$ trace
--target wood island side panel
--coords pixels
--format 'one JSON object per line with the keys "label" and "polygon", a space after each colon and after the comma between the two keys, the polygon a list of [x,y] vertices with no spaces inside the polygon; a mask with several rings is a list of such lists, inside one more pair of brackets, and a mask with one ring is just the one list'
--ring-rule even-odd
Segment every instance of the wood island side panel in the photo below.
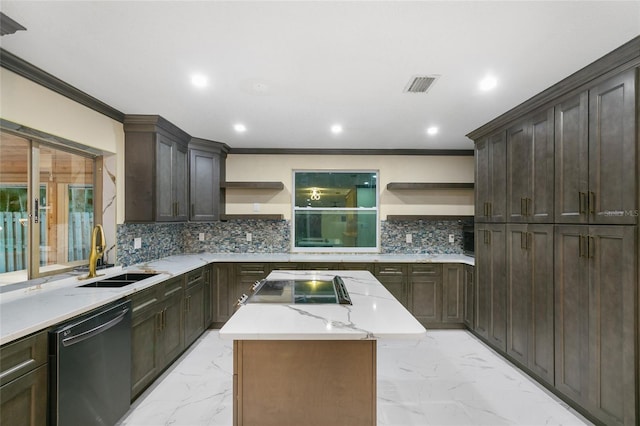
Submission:
{"label": "wood island side panel", "polygon": [[298,340],[235,340],[234,348],[234,426],[270,426],[295,425],[318,426],[376,426],[376,340],[324,340],[320,341]]}

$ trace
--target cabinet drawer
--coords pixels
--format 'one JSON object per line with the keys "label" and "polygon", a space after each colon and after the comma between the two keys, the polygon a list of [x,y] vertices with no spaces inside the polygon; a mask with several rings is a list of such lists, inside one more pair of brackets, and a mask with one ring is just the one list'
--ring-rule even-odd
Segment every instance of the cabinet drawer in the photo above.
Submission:
{"label": "cabinet drawer", "polygon": [[38,368],[7,384],[0,387],[0,424],[4,425],[19,426],[47,426],[47,384],[48,370],[46,365],[43,365]]}
{"label": "cabinet drawer", "polygon": [[187,287],[190,287],[199,283],[203,281],[204,277],[204,268],[199,268],[186,274],[186,283]]}
{"label": "cabinet drawer", "polygon": [[385,263],[381,264],[375,264],[375,275],[396,275],[401,276],[406,275],[407,271],[407,265],[403,264],[390,264]]}
{"label": "cabinet drawer", "polygon": [[247,279],[252,279],[255,277],[262,277],[267,275],[269,270],[269,265],[264,263],[244,263],[236,265],[236,270],[238,278],[241,279],[244,277],[250,277]]}
{"label": "cabinet drawer", "polygon": [[136,293],[129,297],[132,303],[132,318],[134,319],[139,316],[144,314],[147,311],[151,309],[155,309],[156,305],[160,299],[160,294],[159,287],[163,284],[159,284],[155,286]]}
{"label": "cabinet drawer", "polygon": [[410,271],[411,275],[428,276],[442,276],[442,264],[414,264],[410,266]]}
{"label": "cabinet drawer", "polygon": [[163,298],[171,297],[173,295],[184,291],[184,275],[173,278],[165,282],[164,285]]}
{"label": "cabinet drawer", "polygon": [[41,365],[46,364],[48,353],[48,339],[47,330],[39,333],[9,344],[0,348],[0,386],[5,384],[25,374]]}

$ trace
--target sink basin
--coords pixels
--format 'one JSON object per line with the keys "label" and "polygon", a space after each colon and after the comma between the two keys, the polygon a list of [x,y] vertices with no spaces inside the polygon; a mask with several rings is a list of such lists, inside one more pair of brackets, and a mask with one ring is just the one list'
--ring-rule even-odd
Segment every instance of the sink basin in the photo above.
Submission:
{"label": "sink basin", "polygon": [[77,287],[109,288],[116,288],[125,286],[157,275],[156,273],[127,273],[116,276],[107,278],[102,280],[82,285]]}

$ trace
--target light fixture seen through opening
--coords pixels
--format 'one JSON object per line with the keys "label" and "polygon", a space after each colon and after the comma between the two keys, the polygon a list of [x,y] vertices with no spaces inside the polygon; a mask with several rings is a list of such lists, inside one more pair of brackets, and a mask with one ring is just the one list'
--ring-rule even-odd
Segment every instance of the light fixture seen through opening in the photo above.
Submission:
{"label": "light fixture seen through opening", "polygon": [[241,133],[245,132],[247,129],[245,125],[241,123],[236,123],[233,127],[236,132]]}
{"label": "light fixture seen through opening", "polygon": [[339,134],[343,132],[343,128],[342,125],[338,124],[335,124],[331,126],[331,132],[334,134]]}

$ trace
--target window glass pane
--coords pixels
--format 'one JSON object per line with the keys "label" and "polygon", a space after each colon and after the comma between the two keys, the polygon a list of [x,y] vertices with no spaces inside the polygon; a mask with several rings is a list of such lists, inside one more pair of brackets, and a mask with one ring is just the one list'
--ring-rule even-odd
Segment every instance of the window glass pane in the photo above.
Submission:
{"label": "window glass pane", "polygon": [[295,207],[376,207],[376,172],[295,172]]}
{"label": "window glass pane", "polygon": [[302,250],[320,249],[324,251],[343,251],[350,248],[369,252],[377,249],[378,222],[377,189],[377,171],[294,171],[294,248]]}
{"label": "window glass pane", "polygon": [[40,203],[40,272],[57,269],[71,265],[86,262],[89,256],[91,233],[94,221],[93,214],[93,159],[50,147],[40,146],[40,154],[39,175],[41,188]]}
{"label": "window glass pane", "polygon": [[1,163],[0,172],[0,285],[27,279],[28,243],[28,170],[29,140],[3,132],[0,135],[0,159]]}
{"label": "window glass pane", "polygon": [[295,212],[295,247],[317,247],[322,248],[335,247],[376,248],[377,212],[374,210],[341,210],[299,210]]}

